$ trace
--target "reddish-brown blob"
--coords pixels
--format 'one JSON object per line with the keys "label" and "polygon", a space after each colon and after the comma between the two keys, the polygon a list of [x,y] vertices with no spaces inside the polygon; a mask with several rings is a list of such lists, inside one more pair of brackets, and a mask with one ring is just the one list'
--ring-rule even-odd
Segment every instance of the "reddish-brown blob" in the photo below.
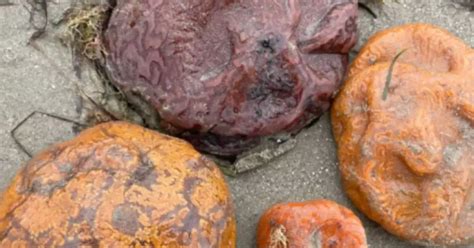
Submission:
{"label": "reddish-brown blob", "polygon": [[[337,143],[341,174],[348,195],[359,209],[390,232],[404,239],[431,247],[437,245],[441,246],[467,244],[474,240],[474,50],[452,34],[440,28],[425,24],[410,24],[381,31],[369,40],[351,66],[349,78],[335,101],[332,111],[333,132]],[[392,60],[401,50],[406,50],[396,61],[388,88],[386,82]],[[385,89],[389,90],[386,98],[382,97]]]}
{"label": "reddish-brown blob", "polygon": [[235,222],[233,208],[226,184],[217,166],[194,150],[189,143],[130,124],[117,122],[103,124],[86,130],[73,140],[57,145],[35,156],[16,177],[11,185],[0,197],[0,247],[167,247],[171,248],[186,247],[210,247],[231,248],[235,247]]}
{"label": "reddish-brown blob", "polygon": [[120,0],[112,15],[105,36],[108,50],[107,68],[112,81],[124,91],[137,93],[156,109],[164,122],[181,132],[181,136],[192,142],[198,149],[220,155],[235,155],[259,143],[259,138],[282,132],[296,132],[329,108],[333,92],[337,90],[345,72],[348,52],[356,41],[357,0],[329,1],[315,0],[200,0],[148,1]]}
{"label": "reddish-brown blob", "polygon": [[365,232],[360,220],[350,210],[331,201],[325,200],[315,200],[301,203],[285,203],[276,205],[267,210],[261,218],[258,226],[257,235],[257,244],[258,248],[367,248]]}

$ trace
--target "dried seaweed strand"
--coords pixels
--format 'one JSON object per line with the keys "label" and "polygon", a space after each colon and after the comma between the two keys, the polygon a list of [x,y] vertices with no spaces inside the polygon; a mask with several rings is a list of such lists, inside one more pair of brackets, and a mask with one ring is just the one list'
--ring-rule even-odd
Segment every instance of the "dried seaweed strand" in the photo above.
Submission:
{"label": "dried seaweed strand", "polygon": [[358,6],[358,7],[366,11],[375,19],[379,18],[378,17],[375,13],[370,7],[363,3],[360,3],[359,1]]}
{"label": "dried seaweed strand", "polygon": [[48,116],[48,117],[71,123],[78,126],[85,126],[85,124],[79,122],[68,118],[57,115],[39,111],[33,111],[26,117],[17,124],[10,132],[10,134],[12,138],[16,144],[20,149],[21,150],[31,158],[33,156],[32,155],[27,149],[18,139],[16,136],[16,131],[27,121],[36,114]]}
{"label": "dried seaweed strand", "polygon": [[393,59],[390,65],[388,72],[384,89],[382,96],[382,100],[384,100],[385,101],[387,99],[391,81],[392,79],[392,77],[394,66],[396,62],[401,55],[409,49],[404,49],[398,53]]}

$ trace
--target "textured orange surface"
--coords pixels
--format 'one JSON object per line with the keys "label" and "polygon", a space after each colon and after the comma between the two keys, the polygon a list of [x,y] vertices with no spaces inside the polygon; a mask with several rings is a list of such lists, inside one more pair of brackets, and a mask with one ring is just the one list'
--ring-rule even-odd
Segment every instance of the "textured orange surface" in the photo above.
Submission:
{"label": "textured orange surface", "polygon": [[235,222],[233,208],[227,187],[219,170],[213,163],[198,153],[186,142],[170,137],[130,124],[118,122],[102,124],[85,131],[73,140],[54,146],[34,157],[16,177],[11,185],[0,198],[0,247],[187,247],[235,247]]}
{"label": "textured orange surface", "polygon": [[257,235],[257,244],[259,248],[308,248],[312,247],[325,248],[362,248],[367,247],[364,229],[359,219],[348,209],[328,200],[315,200],[311,201],[298,203],[285,203],[276,205],[267,210],[261,218],[258,226]]}
{"label": "textured orange surface", "polygon": [[[338,146],[341,173],[347,194],[359,209],[390,232],[410,241],[427,245],[449,245],[471,243],[474,238],[474,51],[462,41],[444,30],[427,24],[410,24],[381,31],[369,40],[351,66],[348,79],[339,94],[333,106],[332,115],[333,132]],[[381,100],[391,60],[403,49],[408,49],[395,64],[387,100]]]}

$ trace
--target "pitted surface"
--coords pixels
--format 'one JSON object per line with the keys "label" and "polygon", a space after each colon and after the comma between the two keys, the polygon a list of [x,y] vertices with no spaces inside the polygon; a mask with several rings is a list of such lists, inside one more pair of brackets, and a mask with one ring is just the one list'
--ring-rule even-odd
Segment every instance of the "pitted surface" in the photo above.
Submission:
{"label": "pitted surface", "polygon": [[296,248],[306,247],[311,248],[367,248],[365,232],[361,222],[350,210],[334,202],[327,200],[320,199],[311,201],[301,202],[281,203],[273,206],[264,213],[260,219],[257,231],[257,248],[275,248],[279,247]]}
{"label": "pitted surface", "polygon": [[235,222],[232,204],[227,187],[217,166],[197,152],[187,143],[134,125],[123,123],[109,123],[97,126],[82,133],[74,140],[55,146],[33,158],[14,180],[12,184],[0,198],[0,247],[7,247],[65,247],[87,245],[94,247],[146,247],[152,245],[158,247],[235,247]]}

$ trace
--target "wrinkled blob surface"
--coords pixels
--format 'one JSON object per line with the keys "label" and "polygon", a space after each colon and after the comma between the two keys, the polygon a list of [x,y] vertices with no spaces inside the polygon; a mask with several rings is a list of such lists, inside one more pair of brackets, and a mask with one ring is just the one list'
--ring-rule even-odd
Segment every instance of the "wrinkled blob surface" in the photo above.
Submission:
{"label": "wrinkled blob surface", "polygon": [[312,201],[297,203],[284,203],[275,205],[266,211],[262,216],[259,222],[257,233],[257,244],[258,248],[300,248],[304,247],[319,248],[367,248],[365,232],[361,222],[350,210],[334,202],[326,200],[314,200]]}
{"label": "wrinkled blob surface", "polygon": [[235,155],[258,143],[258,138],[282,132],[293,132],[299,130],[329,108],[331,98],[343,78],[347,61],[347,53],[356,41],[356,30],[357,0],[343,0],[326,1],[320,0],[208,0],[144,1],[124,0],[119,2],[112,15],[105,36],[108,50],[107,63],[108,72],[114,83],[124,90],[137,93],[156,109],[164,122],[181,132],[181,136],[191,141],[199,149],[219,155]]}
{"label": "wrinkled blob surface", "polygon": [[232,204],[226,184],[217,166],[194,150],[190,144],[137,126],[125,123],[106,123],[87,130],[73,140],[57,145],[34,157],[16,177],[11,185],[0,197],[0,247],[215,247],[230,248],[235,247],[235,222]]}
{"label": "wrinkled blob surface", "polygon": [[[337,143],[341,174],[348,194],[358,208],[389,231],[405,239],[428,246],[465,244],[474,241],[474,51],[461,40],[444,30],[434,26],[423,24],[410,24],[381,31],[369,40],[349,69],[350,77],[337,97],[332,110],[333,131]],[[408,49],[395,64],[386,101],[382,97],[391,61],[402,49]]]}

